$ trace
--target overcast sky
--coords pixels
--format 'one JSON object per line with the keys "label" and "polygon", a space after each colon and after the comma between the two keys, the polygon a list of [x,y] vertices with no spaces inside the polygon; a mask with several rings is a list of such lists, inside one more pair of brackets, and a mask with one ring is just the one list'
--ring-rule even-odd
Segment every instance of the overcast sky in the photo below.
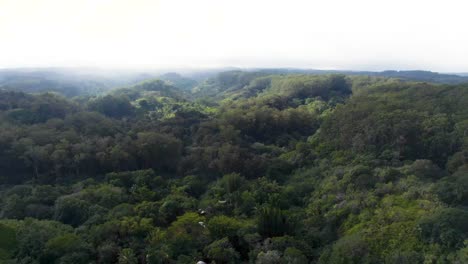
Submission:
{"label": "overcast sky", "polygon": [[327,69],[379,70],[387,69],[423,69],[447,72],[468,72],[468,0],[286,0],[282,1],[268,0],[63,0],[0,0],[0,67],[77,66],[122,67],[208,67],[227,66],[250,67],[293,67]]}

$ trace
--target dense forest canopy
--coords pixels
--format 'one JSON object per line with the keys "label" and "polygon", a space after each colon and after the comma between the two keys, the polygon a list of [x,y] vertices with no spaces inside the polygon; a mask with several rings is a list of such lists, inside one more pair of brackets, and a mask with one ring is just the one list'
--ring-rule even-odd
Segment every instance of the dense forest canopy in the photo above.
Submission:
{"label": "dense forest canopy", "polygon": [[123,88],[64,93],[46,89],[14,89],[12,80],[0,79],[11,86],[0,91],[0,263],[152,263],[312,263],[468,263],[468,84],[463,84],[461,76],[395,72],[364,75],[284,70],[232,71],[208,74],[208,78],[193,78],[174,73],[152,76],[139,83],[128,82]]}

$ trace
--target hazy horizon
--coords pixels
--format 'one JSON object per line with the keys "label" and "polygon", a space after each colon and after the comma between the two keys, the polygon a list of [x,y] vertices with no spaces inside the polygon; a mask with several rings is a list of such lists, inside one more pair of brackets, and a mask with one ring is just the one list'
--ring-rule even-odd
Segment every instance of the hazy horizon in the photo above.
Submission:
{"label": "hazy horizon", "polygon": [[27,73],[44,72],[60,72],[81,75],[113,75],[122,73],[135,74],[158,74],[175,73],[183,75],[187,74],[207,72],[222,72],[236,70],[242,71],[273,70],[285,70],[311,72],[317,71],[318,72],[357,73],[363,73],[367,72],[380,73],[395,71],[396,72],[415,72],[420,71],[451,75],[467,76],[468,72],[459,71],[455,72],[445,71],[437,71],[430,69],[405,69],[385,68],[377,70],[371,69],[344,69],[322,68],[290,67],[242,67],[230,66],[208,67],[133,67],[112,67],[90,66],[48,66],[26,67],[18,66],[20,67],[0,67],[0,72],[23,72]]}
{"label": "hazy horizon", "polygon": [[2,41],[0,52],[0,68],[98,67],[108,69],[216,68],[221,67],[256,68],[287,68],[365,71],[400,70],[428,70],[437,72],[458,73],[468,72],[468,17],[463,15],[468,4],[458,0],[438,1],[357,1],[244,1],[233,2],[204,0],[200,1],[101,0],[69,1],[47,0],[40,1],[24,0],[0,0],[0,33]]}

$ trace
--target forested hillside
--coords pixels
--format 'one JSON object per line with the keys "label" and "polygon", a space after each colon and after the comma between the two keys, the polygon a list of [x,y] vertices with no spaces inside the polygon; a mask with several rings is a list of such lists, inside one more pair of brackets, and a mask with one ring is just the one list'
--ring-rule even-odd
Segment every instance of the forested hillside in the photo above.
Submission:
{"label": "forested hillside", "polygon": [[200,97],[202,92],[205,96],[216,96],[219,92],[229,88],[234,88],[238,89],[246,85],[256,77],[268,75],[305,74],[321,75],[326,74],[343,74],[357,76],[370,76],[401,79],[407,81],[419,81],[450,84],[468,83],[468,76],[464,75],[444,74],[426,71],[389,71],[377,72],[355,71],[332,71],[322,70],[290,69],[247,69],[247,72],[242,72],[236,68],[204,69],[190,69],[182,70],[182,74],[168,70],[108,70],[89,68],[71,68],[29,69],[0,69],[0,90],[15,91],[20,91],[28,93],[38,93],[51,92],[60,94],[68,98],[83,96],[93,96],[108,92],[113,89],[129,86],[148,79],[157,78],[186,91],[197,90]]}
{"label": "forested hillside", "polygon": [[193,80],[173,73],[94,96],[64,97],[56,93],[30,93],[0,89],[0,263],[46,264],[131,263],[261,263],[468,263],[468,84],[439,84],[405,81],[382,76],[360,76],[336,74],[289,74],[266,71],[228,71],[204,80]]}
{"label": "forested hillside", "polygon": [[135,84],[144,80],[157,77],[161,79],[172,83],[177,87],[190,89],[197,85],[197,81],[187,78],[175,73],[169,73],[161,75],[156,72],[149,73],[144,71],[91,69],[83,68],[65,68],[33,69],[0,69],[0,90],[15,91],[20,91],[28,93],[36,93],[53,92],[69,98],[80,96],[92,96],[99,95],[113,89]]}

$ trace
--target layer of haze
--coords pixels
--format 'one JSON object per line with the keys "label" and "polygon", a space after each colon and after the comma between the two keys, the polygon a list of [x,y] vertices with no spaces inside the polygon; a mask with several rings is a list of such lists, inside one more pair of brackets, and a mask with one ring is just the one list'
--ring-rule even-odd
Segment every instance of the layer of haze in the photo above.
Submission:
{"label": "layer of haze", "polygon": [[290,67],[332,69],[374,70],[393,69],[424,69],[455,72],[468,72],[468,3],[464,0],[358,0],[354,1],[324,0],[286,0],[282,1],[266,0],[113,0],[0,0],[0,67],[26,67],[87,66],[137,68],[238,66],[243,67]]}

